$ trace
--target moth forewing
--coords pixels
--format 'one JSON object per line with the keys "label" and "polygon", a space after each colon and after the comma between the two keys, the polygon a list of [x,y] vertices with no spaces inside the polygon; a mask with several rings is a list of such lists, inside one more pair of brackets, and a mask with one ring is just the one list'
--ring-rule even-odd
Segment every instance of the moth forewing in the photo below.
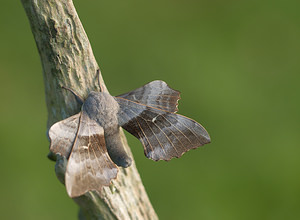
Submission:
{"label": "moth forewing", "polygon": [[117,177],[118,170],[117,166],[113,163],[108,154],[105,143],[104,134],[104,129],[95,121],[90,119],[86,112],[83,110],[81,115],[79,127],[68,163],[66,173],[65,180],[67,191],[70,197],[77,197],[91,190],[101,191],[102,187],[110,184],[111,180]]}
{"label": "moth forewing", "polygon": [[68,158],[72,149],[77,132],[79,123],[80,115],[80,113],[77,114],[72,116],[68,118],[58,122],[51,126],[49,130],[50,146],[50,151],[54,153],[55,154],[59,154],[64,157]]}

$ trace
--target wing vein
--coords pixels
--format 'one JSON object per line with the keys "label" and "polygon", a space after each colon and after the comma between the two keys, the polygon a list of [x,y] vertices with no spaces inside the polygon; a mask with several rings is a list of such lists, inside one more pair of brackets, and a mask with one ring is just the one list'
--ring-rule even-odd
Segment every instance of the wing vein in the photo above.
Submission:
{"label": "wing vein", "polygon": [[148,138],[145,134],[144,131],[141,126],[137,119],[136,120],[136,121],[142,132],[144,136],[149,144],[149,145],[152,150],[153,152],[154,150]]}
{"label": "wing vein", "polygon": [[[148,149],[146,148],[146,144],[144,142],[143,138],[140,134],[140,133],[137,129],[133,129],[136,131],[140,138],[139,138],[142,142],[143,147],[144,145],[144,150]],[[129,113],[127,113],[124,111],[123,111],[129,120],[131,120],[130,116],[127,114]]]}
{"label": "wing vein", "polygon": [[[155,124],[155,122],[152,123],[165,135],[165,136],[169,142],[169,144],[170,142],[172,146],[178,155],[178,152],[176,148],[173,143],[161,128]],[[170,130],[172,132],[169,128],[168,130]]]}
{"label": "wing vein", "polygon": [[173,117],[173,119],[177,120],[177,122],[178,122],[184,126],[186,128],[195,136],[198,141],[198,142],[202,143],[201,142],[198,137],[194,132],[194,131],[187,126],[186,125],[175,118],[173,116],[172,114],[171,117]]}
{"label": "wing vein", "polygon": [[[167,156],[167,155],[164,149],[156,135],[153,131],[151,127],[150,125],[149,127],[149,125],[146,119],[145,119],[141,116],[136,113],[131,109],[128,109],[131,111],[138,117],[145,121],[148,127],[151,131],[155,137],[159,144],[165,155]],[[149,143],[150,145],[150,142]]]}

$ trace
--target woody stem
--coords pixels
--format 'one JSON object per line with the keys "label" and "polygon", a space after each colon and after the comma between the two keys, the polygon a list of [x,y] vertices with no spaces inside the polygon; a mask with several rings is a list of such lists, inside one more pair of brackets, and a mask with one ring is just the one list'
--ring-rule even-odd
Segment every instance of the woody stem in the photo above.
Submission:
{"label": "woody stem", "polygon": [[[42,63],[45,87],[46,101],[49,116],[48,121],[48,128],[55,122],[75,114],[79,112],[80,106],[72,95],[68,92],[63,91],[61,87],[65,86],[78,92],[79,96],[85,98],[90,91],[99,91],[97,76],[98,65],[93,54],[91,46],[71,0],[21,0],[28,17]],[[117,180],[114,180],[111,187],[104,187],[101,194],[94,192],[90,192],[73,200],[80,206],[79,219],[120,219],[124,220],[131,219],[149,219],[154,220],[158,219],[152,206],[149,200],[135,165],[134,160],[132,166],[125,169],[121,168]],[[56,166],[57,176],[63,181],[64,170],[66,162],[66,158],[58,158]],[[131,155],[126,139],[122,131],[122,142],[127,152]],[[99,79],[102,91],[108,91],[102,78],[101,73],[99,73]]]}

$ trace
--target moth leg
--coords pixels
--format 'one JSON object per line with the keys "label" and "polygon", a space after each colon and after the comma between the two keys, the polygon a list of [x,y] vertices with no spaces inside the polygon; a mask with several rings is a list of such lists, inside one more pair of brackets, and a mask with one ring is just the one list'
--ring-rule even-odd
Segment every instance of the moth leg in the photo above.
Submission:
{"label": "moth leg", "polygon": [[62,88],[67,90],[71,92],[75,97],[76,101],[81,105],[85,102],[84,101],[82,97],[78,95],[75,91],[67,87],[63,86],[62,87]]}

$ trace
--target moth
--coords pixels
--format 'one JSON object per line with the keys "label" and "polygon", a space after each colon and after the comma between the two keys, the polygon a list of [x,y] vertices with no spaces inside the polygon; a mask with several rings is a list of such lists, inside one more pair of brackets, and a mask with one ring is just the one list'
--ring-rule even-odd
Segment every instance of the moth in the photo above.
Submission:
{"label": "moth", "polygon": [[117,177],[118,169],[117,165],[125,168],[131,165],[131,159],[127,154],[120,139],[120,126],[140,140],[144,148],[144,153],[146,157],[155,161],[162,160],[167,161],[175,157],[180,158],[182,154],[205,144],[210,143],[210,136],[203,126],[191,119],[175,113],[178,111],[178,101],[180,98],[180,92],[169,87],[164,81],[156,80],[128,93],[123,94],[115,97],[104,91],[99,92],[91,91],[85,101],[71,89],[65,88],[73,93],[78,101],[82,103],[81,112],[68,118],[56,123],[49,129],[50,147],[50,151],[54,153],[68,158],[67,166],[65,176],[65,183],[68,195],[73,198],[82,195],[87,192],[93,190],[100,192],[103,186],[108,186],[112,180]]}

